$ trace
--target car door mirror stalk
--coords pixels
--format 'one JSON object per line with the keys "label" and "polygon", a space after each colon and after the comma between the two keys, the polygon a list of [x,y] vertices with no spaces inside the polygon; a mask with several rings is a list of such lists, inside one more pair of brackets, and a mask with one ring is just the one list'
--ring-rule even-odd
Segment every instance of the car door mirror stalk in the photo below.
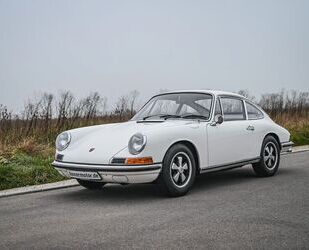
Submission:
{"label": "car door mirror stalk", "polygon": [[223,116],[221,115],[215,115],[214,120],[211,124],[212,126],[216,126],[216,125],[224,123],[223,122]]}

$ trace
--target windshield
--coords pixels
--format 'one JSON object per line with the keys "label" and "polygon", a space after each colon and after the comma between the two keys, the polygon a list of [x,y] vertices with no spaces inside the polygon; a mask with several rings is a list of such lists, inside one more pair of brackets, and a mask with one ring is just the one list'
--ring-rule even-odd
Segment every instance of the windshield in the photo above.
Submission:
{"label": "windshield", "polygon": [[193,93],[174,93],[170,94],[164,94],[153,97],[131,120],[138,120],[155,119],[162,118],[160,119],[175,118],[188,118],[193,119],[195,118],[208,120],[211,114],[212,98],[211,94]]}

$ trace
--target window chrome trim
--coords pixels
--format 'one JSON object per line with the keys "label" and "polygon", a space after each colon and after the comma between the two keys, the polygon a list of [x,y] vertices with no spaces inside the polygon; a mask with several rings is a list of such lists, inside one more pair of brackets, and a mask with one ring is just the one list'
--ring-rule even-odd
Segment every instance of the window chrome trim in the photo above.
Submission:
{"label": "window chrome trim", "polygon": [[246,120],[249,120],[248,112],[247,111],[247,107],[244,99],[242,99],[244,108],[245,110],[245,114]]}
{"label": "window chrome trim", "polygon": [[[223,95],[218,95],[218,99],[219,97],[220,99],[221,108],[223,116],[223,121],[226,122],[242,121],[246,121],[247,119],[245,108],[244,101],[243,103],[244,99],[244,98],[237,96],[232,95],[228,95],[222,94]],[[228,120],[224,120],[224,113],[222,104],[221,99],[222,98],[227,98],[240,100],[242,102],[244,114],[245,119],[238,119]]]}
{"label": "window chrome trim", "polygon": [[[248,118],[247,120],[257,120],[264,119],[264,112],[255,104],[253,102],[246,99],[244,99],[246,109],[246,113]],[[246,102],[247,103],[248,103],[256,108],[262,115],[262,117],[258,118],[249,118],[249,116],[247,112]]]}
{"label": "window chrome trim", "polygon": [[219,102],[221,113],[221,115],[224,119],[222,106],[221,102],[220,97],[218,94],[215,99],[213,108],[212,117],[211,121],[214,122],[215,118],[216,106],[217,101]]}

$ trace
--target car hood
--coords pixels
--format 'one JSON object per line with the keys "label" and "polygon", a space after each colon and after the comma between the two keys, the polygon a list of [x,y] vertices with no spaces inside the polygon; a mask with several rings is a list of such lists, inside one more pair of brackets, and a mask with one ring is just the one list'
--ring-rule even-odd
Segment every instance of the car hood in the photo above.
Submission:
{"label": "car hood", "polygon": [[141,122],[131,121],[122,123],[118,123],[94,126],[71,130],[72,139],[68,148],[60,153],[64,155],[63,160],[67,162],[98,164],[108,164],[114,155],[127,147],[129,139],[133,135],[138,132],[142,133],[146,135],[158,129],[162,130],[162,129],[173,126],[182,126],[193,121],[179,120],[169,120],[162,122]]}

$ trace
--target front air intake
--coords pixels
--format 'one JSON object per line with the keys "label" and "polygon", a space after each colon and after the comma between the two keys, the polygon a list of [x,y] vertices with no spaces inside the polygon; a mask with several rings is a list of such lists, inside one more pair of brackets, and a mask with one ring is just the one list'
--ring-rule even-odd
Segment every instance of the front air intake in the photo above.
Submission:
{"label": "front air intake", "polygon": [[126,159],[124,158],[113,158],[111,162],[113,164],[125,164]]}

